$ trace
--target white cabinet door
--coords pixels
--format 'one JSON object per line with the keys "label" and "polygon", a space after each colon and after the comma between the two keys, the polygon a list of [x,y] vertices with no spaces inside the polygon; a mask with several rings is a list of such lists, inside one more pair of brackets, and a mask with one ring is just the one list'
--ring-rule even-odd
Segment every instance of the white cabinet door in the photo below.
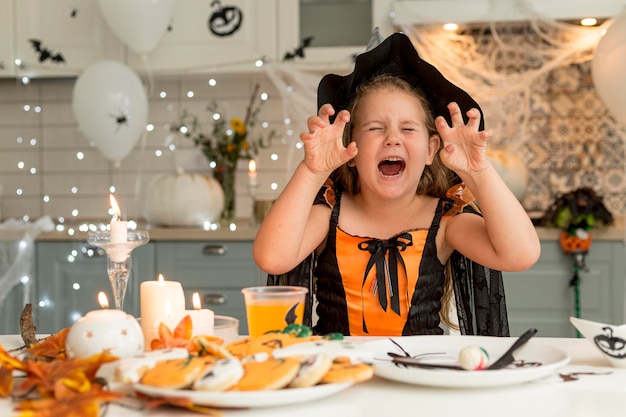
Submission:
{"label": "white cabinet door", "polygon": [[89,65],[105,59],[123,60],[123,45],[112,33],[101,15],[97,0],[15,0],[15,39],[16,57],[22,59],[23,67],[19,74],[35,76],[76,75]]}
{"label": "white cabinet door", "polygon": [[13,52],[13,0],[0,0],[0,77],[10,76],[14,75]]}
{"label": "white cabinet door", "polygon": [[127,58],[128,65],[140,72],[169,73],[203,73],[221,71],[255,71],[254,61],[267,57],[274,60],[276,53],[276,0],[231,0],[217,1],[195,0],[178,0],[171,25],[158,47],[146,55],[142,56],[129,50]]}

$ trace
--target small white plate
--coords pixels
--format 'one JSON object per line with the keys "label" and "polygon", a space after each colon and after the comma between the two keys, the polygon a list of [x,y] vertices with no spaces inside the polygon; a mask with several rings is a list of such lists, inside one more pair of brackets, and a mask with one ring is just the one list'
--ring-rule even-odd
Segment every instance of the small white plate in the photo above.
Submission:
{"label": "small white plate", "polygon": [[338,383],[336,384],[322,384],[311,387],[261,391],[239,391],[217,392],[165,389],[139,384],[134,386],[136,391],[153,397],[176,398],[190,399],[196,405],[233,408],[251,408],[277,406],[303,402],[327,397],[349,388],[353,383]]}
{"label": "small white plate", "polygon": [[491,361],[495,361],[512,345],[516,338],[509,338],[478,336],[432,336],[410,336],[389,338],[363,344],[364,348],[374,351],[375,374],[380,377],[410,384],[455,388],[476,388],[495,387],[532,381],[551,375],[558,369],[569,363],[570,357],[563,351],[542,343],[537,339],[531,339],[514,354],[515,359],[527,363],[535,363],[535,366],[519,367],[512,366],[498,370],[471,371],[442,369],[428,369],[412,367],[406,367],[392,363],[388,352],[403,354],[402,350],[392,340],[397,343],[412,356],[423,355],[423,360],[427,363],[457,364],[458,353],[464,347],[471,345],[481,346],[487,350]]}

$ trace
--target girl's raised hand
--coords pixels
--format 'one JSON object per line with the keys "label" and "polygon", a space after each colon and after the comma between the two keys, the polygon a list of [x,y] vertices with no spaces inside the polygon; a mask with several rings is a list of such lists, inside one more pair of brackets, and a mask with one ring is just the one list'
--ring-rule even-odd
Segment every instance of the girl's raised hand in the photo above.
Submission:
{"label": "girl's raised hand", "polygon": [[330,118],[335,112],[334,108],[329,104],[325,104],[320,109],[318,115],[307,119],[308,133],[303,133],[299,136],[303,143],[305,155],[304,158],[304,163],[312,173],[328,175],[334,170],[355,157],[357,153],[356,143],[351,142],[347,148],[343,144],[343,134],[345,126],[350,120],[350,115],[348,111],[343,110],[338,113],[333,123],[330,122]]}
{"label": "girl's raised hand", "polygon": [[486,145],[488,138],[492,136],[492,130],[487,130],[479,131],[481,114],[477,109],[473,108],[467,112],[468,120],[467,124],[465,124],[458,104],[453,102],[448,105],[452,121],[452,126],[449,126],[445,118],[441,116],[436,118],[436,126],[443,143],[443,148],[440,153],[440,158],[445,165],[452,170],[458,173],[465,172],[471,174],[479,173],[485,169],[488,163],[486,156]]}

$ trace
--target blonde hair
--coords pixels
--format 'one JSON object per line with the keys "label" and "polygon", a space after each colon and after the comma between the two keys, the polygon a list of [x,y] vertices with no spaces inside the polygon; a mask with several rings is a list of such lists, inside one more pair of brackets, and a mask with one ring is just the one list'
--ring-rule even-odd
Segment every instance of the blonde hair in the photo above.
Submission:
{"label": "blonde hair", "polygon": [[[343,134],[344,147],[352,141],[352,136],[354,116],[360,104],[362,97],[374,91],[387,87],[396,88],[414,95],[421,102],[425,115],[425,122],[428,132],[428,136],[438,135],[435,125],[434,118],[430,104],[420,90],[401,78],[386,74],[377,76],[362,84],[357,88],[355,96],[348,107],[352,120],[347,124]],[[456,175],[442,163],[439,155],[442,145],[441,143],[431,165],[426,165],[416,190],[417,195],[426,195],[437,198],[443,197],[453,184]],[[444,293],[441,299],[441,309],[439,313],[442,323],[450,328],[458,330],[458,326],[451,320],[450,315],[453,293],[451,274],[448,260],[445,267]],[[345,163],[338,171],[337,181],[346,192],[353,195],[360,192],[360,183],[357,170]]]}

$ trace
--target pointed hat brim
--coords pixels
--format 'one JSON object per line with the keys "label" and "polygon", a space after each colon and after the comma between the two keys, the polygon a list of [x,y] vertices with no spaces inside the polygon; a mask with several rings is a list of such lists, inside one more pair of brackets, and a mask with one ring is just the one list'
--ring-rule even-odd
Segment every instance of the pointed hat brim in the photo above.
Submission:
{"label": "pointed hat brim", "polygon": [[447,106],[450,102],[457,102],[467,123],[466,111],[474,107],[481,112],[480,130],[484,130],[484,119],[479,105],[469,94],[446,79],[441,72],[420,57],[409,38],[404,33],[394,33],[374,48],[361,54],[356,57],[354,71],[348,75],[327,74],[321,80],[318,87],[318,110],[323,104],[330,103],[334,108],[336,113],[347,108],[354,97],[358,86],[379,75],[388,74],[398,76],[422,91],[430,105],[435,117],[444,116],[451,125],[450,115]]}

